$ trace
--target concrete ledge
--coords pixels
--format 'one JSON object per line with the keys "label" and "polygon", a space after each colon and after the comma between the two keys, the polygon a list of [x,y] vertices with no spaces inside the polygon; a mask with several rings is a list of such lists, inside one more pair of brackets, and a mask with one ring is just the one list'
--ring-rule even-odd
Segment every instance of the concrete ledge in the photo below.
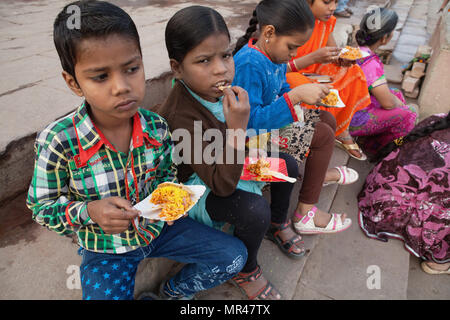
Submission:
{"label": "concrete ledge", "polygon": [[[30,183],[33,172],[34,160],[34,144],[36,133],[9,143],[4,152],[0,156],[0,206],[17,195],[27,190]],[[150,79],[146,81],[146,94],[142,106],[147,109],[155,105],[163,102],[170,92],[172,75],[169,71],[156,78]],[[69,113],[73,111],[72,109]]]}
{"label": "concrete ledge", "polygon": [[420,119],[423,119],[435,113],[447,113],[450,109],[450,101],[448,98],[448,85],[450,82],[450,73],[448,72],[450,69],[450,16],[448,11],[450,7],[450,3],[440,18],[430,42],[430,46],[433,48],[433,52],[421,90],[419,98],[419,103],[421,107],[420,112]]}

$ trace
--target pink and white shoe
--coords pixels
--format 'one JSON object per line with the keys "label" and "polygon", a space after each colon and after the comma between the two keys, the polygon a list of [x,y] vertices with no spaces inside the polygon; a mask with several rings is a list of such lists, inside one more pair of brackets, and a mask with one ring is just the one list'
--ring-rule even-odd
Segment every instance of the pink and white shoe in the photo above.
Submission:
{"label": "pink and white shoe", "polygon": [[345,166],[339,166],[334,168],[340,172],[340,177],[338,181],[323,182],[323,186],[324,186],[333,185],[331,184],[347,185],[351,184],[355,182],[359,179],[359,175],[358,172],[353,169],[349,168]]}
{"label": "pink and white shoe", "polygon": [[296,212],[294,215],[302,219],[294,224],[294,227],[297,232],[301,234],[326,234],[342,232],[350,227],[352,223],[351,219],[347,218],[342,222],[342,214],[332,213],[332,217],[330,221],[326,227],[317,227],[314,222],[314,217],[317,211],[317,207],[314,206],[307,214],[303,217]]}

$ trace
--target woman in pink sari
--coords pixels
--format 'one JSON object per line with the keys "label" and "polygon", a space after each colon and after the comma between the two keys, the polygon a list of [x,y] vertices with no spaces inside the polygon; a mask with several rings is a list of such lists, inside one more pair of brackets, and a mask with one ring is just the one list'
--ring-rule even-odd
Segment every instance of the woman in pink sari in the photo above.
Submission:
{"label": "woman in pink sari", "polygon": [[[355,113],[350,124],[349,130],[351,135],[358,138],[358,144],[370,155],[375,155],[378,150],[390,142],[396,139],[406,135],[412,130],[415,124],[417,116],[416,106],[412,105],[409,106],[405,104],[405,100],[402,94],[398,89],[389,89],[385,75],[383,65],[379,57],[374,53],[377,48],[388,43],[391,39],[398,20],[398,16],[394,11],[382,8],[379,8],[366,14],[361,21],[360,29],[357,33],[356,38],[361,50],[368,53],[368,57],[359,60],[358,64],[365,74],[371,98],[371,104],[366,108]],[[371,24],[371,16],[378,13],[380,12],[381,22],[378,28]]]}
{"label": "woman in pink sari", "polygon": [[363,188],[358,196],[359,218],[360,226],[368,237],[384,241],[394,238],[403,240],[405,247],[410,253],[423,260],[422,267],[425,272],[432,274],[450,274],[450,113],[432,116],[422,121],[405,137],[387,145],[379,151],[376,160],[381,159],[368,175]]}

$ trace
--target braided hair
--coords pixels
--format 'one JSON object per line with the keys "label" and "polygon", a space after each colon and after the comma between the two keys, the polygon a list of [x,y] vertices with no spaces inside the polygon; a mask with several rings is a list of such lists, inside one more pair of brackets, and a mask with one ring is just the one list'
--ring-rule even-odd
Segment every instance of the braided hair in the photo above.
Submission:
{"label": "braided hair", "polygon": [[435,131],[442,130],[450,128],[450,111],[446,117],[434,122],[429,125],[424,127],[418,126],[413,129],[409,134],[404,137],[397,139],[383,147],[376,155],[371,161],[377,163],[382,160],[393,151],[397,149],[400,146],[406,143],[413,142],[423,137],[428,136]]}
{"label": "braided hair", "polygon": [[241,48],[247,44],[253,34],[257,29],[258,25],[261,28],[267,25],[273,25],[277,35],[290,35],[296,32],[306,32],[314,27],[315,20],[310,8],[306,0],[262,0],[256,7],[249,22],[249,25],[244,36],[238,39],[233,55],[236,54]]}

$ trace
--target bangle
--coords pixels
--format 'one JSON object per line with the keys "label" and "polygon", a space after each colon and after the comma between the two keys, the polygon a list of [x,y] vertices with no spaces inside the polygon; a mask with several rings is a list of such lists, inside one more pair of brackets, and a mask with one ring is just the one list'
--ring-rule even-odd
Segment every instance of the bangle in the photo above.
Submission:
{"label": "bangle", "polygon": [[298,71],[297,67],[295,63],[295,59],[291,60],[289,62],[290,69],[291,67],[291,72],[298,72]]}

